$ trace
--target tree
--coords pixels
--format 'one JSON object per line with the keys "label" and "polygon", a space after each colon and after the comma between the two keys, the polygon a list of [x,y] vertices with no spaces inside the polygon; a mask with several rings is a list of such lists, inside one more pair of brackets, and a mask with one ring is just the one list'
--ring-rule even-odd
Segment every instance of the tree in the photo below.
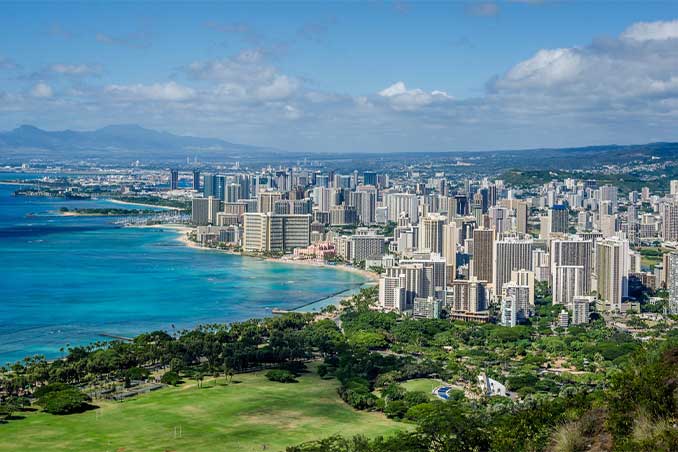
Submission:
{"label": "tree", "polygon": [[322,378],[325,378],[327,375],[329,371],[329,367],[325,364],[320,364],[319,366],[318,364],[317,371],[318,375]]}
{"label": "tree", "polygon": [[289,371],[285,370],[276,369],[268,372],[264,375],[271,381],[274,381],[284,383],[292,383],[297,381],[293,373]]}
{"label": "tree", "polygon": [[73,388],[65,389],[65,390],[50,392],[45,395],[36,402],[36,404],[43,407],[43,411],[51,414],[60,415],[82,412],[91,407],[87,402],[90,400],[88,396],[77,389]]}
{"label": "tree", "polygon": [[168,371],[161,377],[161,381],[162,383],[175,386],[179,384],[181,380],[178,373],[173,371]]}

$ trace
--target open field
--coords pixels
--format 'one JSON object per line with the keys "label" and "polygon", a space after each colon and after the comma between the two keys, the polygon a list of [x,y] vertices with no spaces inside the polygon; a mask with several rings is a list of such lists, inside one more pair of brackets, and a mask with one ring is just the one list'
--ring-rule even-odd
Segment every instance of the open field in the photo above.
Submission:
{"label": "open field", "polygon": [[428,394],[432,400],[439,400],[436,396],[432,394],[433,389],[434,389],[442,384],[440,380],[431,379],[427,378],[420,378],[406,381],[401,384],[407,391],[419,391],[424,392]]}
{"label": "open field", "polygon": [[0,425],[0,451],[67,451],[71,452],[198,451],[279,451],[290,445],[339,433],[348,436],[356,434],[371,436],[386,435],[409,426],[391,421],[380,414],[355,411],[339,399],[336,390],[338,384],[336,380],[322,380],[314,372],[301,375],[298,383],[286,384],[269,382],[262,373],[236,375],[231,385],[216,384],[213,380],[205,381],[201,390],[193,381],[179,387],[165,389],[123,402],[98,402],[99,410],[67,416],[55,416],[39,412],[21,413],[27,418]]}

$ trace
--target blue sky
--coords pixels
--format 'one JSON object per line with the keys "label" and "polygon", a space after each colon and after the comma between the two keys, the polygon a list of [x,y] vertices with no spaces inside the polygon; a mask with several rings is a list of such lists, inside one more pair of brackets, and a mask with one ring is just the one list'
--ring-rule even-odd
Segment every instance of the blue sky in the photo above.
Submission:
{"label": "blue sky", "polygon": [[494,149],[678,140],[674,132],[678,108],[678,2],[544,2],[334,2],[160,3],[91,2],[84,4],[57,2],[0,3],[0,129],[10,129],[25,122],[49,129],[90,129],[114,123],[133,123],[177,133],[219,137],[233,141],[307,151],[396,151]]}

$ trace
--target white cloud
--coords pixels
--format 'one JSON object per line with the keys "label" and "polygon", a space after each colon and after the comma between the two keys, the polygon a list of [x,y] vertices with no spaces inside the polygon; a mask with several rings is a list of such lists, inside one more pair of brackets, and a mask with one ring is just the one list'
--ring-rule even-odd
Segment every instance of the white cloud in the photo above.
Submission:
{"label": "white cloud", "polygon": [[195,96],[195,90],[189,87],[183,86],[173,81],[166,83],[157,83],[149,85],[138,84],[132,85],[109,85],[104,88],[105,92],[119,98],[132,101],[141,100],[164,101],[182,101],[190,99]]}
{"label": "white cloud", "polygon": [[294,79],[284,75],[275,75],[269,83],[258,87],[256,90],[257,97],[263,100],[273,100],[286,98],[292,95],[298,87],[298,82]]}
{"label": "white cloud", "polygon": [[53,91],[51,87],[47,84],[43,82],[39,82],[32,87],[31,92],[31,96],[38,98],[49,98],[53,96]]}
{"label": "white cloud", "polygon": [[[319,89],[312,82],[282,71],[271,62],[267,53],[257,49],[242,52],[229,58],[193,62],[181,68],[180,79],[164,83],[124,84],[85,84],[77,77],[62,77],[54,81],[54,94],[45,77],[30,79],[37,84],[33,90],[4,94],[0,99],[0,110],[13,113],[3,115],[2,121],[23,121],[25,117],[39,117],[41,112],[53,122],[55,116],[63,117],[64,129],[75,120],[97,126],[113,122],[136,122],[152,127],[173,128],[199,135],[219,135],[234,141],[302,150],[384,150],[463,149],[559,146],[668,140],[676,141],[675,126],[678,122],[678,40],[673,38],[670,22],[631,25],[620,36],[599,38],[583,46],[541,49],[522,61],[517,61],[502,74],[488,81],[486,91],[474,97],[454,98],[442,89],[408,87],[404,81],[398,81],[377,92],[359,95]],[[40,94],[55,97],[48,104],[35,96]],[[83,72],[75,66],[62,69],[62,73]]]}
{"label": "white cloud", "polygon": [[400,81],[380,91],[378,95],[387,100],[391,107],[397,110],[414,110],[431,104],[436,102],[447,101],[453,99],[446,92],[437,90],[427,92],[421,89],[407,89],[405,82]]}
{"label": "white cloud", "polygon": [[582,57],[576,49],[560,48],[562,49],[542,50],[538,51],[533,57],[516,65],[507,72],[502,81],[505,85],[518,84],[535,84],[543,86],[548,86],[576,78],[583,68],[586,63]]}
{"label": "white cloud", "polygon": [[72,65],[74,64],[65,64],[57,63],[59,64],[54,64],[48,67],[48,71],[52,73],[63,75],[74,76],[79,76],[94,75],[99,74],[101,70],[99,67],[95,67],[84,64]]}
{"label": "white cloud", "polygon": [[503,75],[489,82],[488,86],[491,94],[507,97],[521,95],[526,105],[530,102],[545,103],[549,98],[558,97],[559,101],[552,100],[554,110],[569,108],[576,110],[596,110],[600,112],[607,108],[626,110],[643,105],[652,111],[658,98],[676,96],[675,79],[678,75],[678,41],[672,40],[669,24],[675,24],[678,34],[678,21],[633,24],[617,38],[598,39],[588,46],[540,50],[532,57],[513,66]]}
{"label": "white cloud", "polygon": [[622,39],[642,42],[645,41],[658,41],[674,39],[678,39],[678,20],[671,21],[641,22],[633,24],[624,31],[621,36]]}
{"label": "white cloud", "polygon": [[233,57],[221,60],[196,61],[183,68],[191,79],[218,82],[215,93],[230,100],[269,101],[281,100],[293,96],[301,86],[301,82],[295,77],[279,73],[277,69],[266,62],[264,53],[258,49],[242,51]]}

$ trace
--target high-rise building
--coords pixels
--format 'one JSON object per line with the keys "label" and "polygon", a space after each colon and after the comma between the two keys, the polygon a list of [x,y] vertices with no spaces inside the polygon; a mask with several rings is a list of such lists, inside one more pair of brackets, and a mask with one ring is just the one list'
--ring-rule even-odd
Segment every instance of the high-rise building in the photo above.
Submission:
{"label": "high-rise building", "polygon": [[310,243],[310,233],[311,215],[277,215],[273,213],[244,213],[243,218],[243,250],[247,252],[287,252],[299,248],[307,247]]}
{"label": "high-rise building", "polygon": [[562,310],[559,315],[558,318],[557,326],[561,328],[567,328],[569,323],[569,314],[567,310]]}
{"label": "high-rise building", "polygon": [[170,169],[170,188],[171,190],[175,190],[178,188],[179,174],[178,170],[174,169]]}
{"label": "high-rise building", "polygon": [[611,309],[621,312],[621,305],[622,301],[628,294],[629,247],[628,241],[616,238],[605,239],[598,241],[596,245],[596,269],[597,291],[602,300],[606,301]]}
{"label": "high-rise building", "polygon": [[459,229],[456,223],[450,223],[443,226],[443,243],[442,256],[446,259],[447,266],[448,284],[456,279],[457,255],[457,246],[459,243]]}
{"label": "high-rise building", "polygon": [[[529,305],[533,308],[535,304],[534,300],[535,290],[535,272],[530,270],[523,269],[519,270],[515,270],[511,272],[511,281],[520,286],[527,286],[529,290]],[[533,267],[534,265],[534,251],[533,253]]]}
{"label": "high-rise building", "polygon": [[349,193],[348,205],[356,208],[358,216],[358,221],[363,224],[368,225],[375,223],[376,204],[377,196],[376,190],[371,187],[361,186],[357,191]]}
{"label": "high-rise building", "polygon": [[317,187],[312,190],[312,196],[314,203],[318,206],[318,210],[322,212],[330,212],[330,208],[338,204],[338,192],[335,188]]}
{"label": "high-rise building", "polygon": [[473,277],[469,280],[458,280],[454,281],[447,286],[445,301],[445,308],[450,312],[478,313],[487,310],[487,294],[486,285]]}
{"label": "high-rise building", "polygon": [[241,189],[240,185],[236,183],[226,184],[225,191],[225,201],[230,203],[234,203],[240,199],[240,195]]}
{"label": "high-rise building", "polygon": [[221,203],[219,199],[211,196],[207,198],[192,198],[192,223],[197,226],[216,225],[217,223],[217,214],[220,210]]}
{"label": "high-rise building", "polygon": [[442,308],[442,301],[433,297],[421,298],[418,297],[414,299],[412,314],[414,318],[438,319],[440,316]]}
{"label": "high-rise building", "polygon": [[502,298],[508,297],[514,299],[516,304],[516,316],[518,320],[528,319],[532,314],[531,310],[533,306],[530,303],[530,288],[526,285],[519,285],[511,281],[503,285],[503,293]]}
{"label": "high-rise building", "polygon": [[352,261],[364,261],[369,258],[380,257],[384,255],[384,248],[385,240],[384,236],[368,233],[370,234],[358,234],[351,236],[351,246],[350,257]]}
{"label": "high-rise building", "polygon": [[508,232],[511,228],[511,219],[509,213],[509,209],[504,207],[494,206],[489,208],[488,213],[490,220],[490,227],[495,230],[497,234]]}
{"label": "high-rise building", "polygon": [[473,255],[471,268],[472,268],[471,274],[479,280],[490,284],[493,280],[494,248],[495,231],[491,229],[477,228],[473,232]]}
{"label": "high-rise building", "polygon": [[583,291],[580,295],[590,294],[592,285],[592,277],[594,264],[593,259],[593,240],[585,240],[578,237],[569,239],[553,240],[551,243],[550,253],[551,261],[551,279],[554,280],[556,268],[560,266],[583,266]]}
{"label": "high-rise building", "polygon": [[260,192],[258,195],[258,213],[273,213],[275,210],[275,202],[282,199],[282,193],[278,192]]}
{"label": "high-rise building", "polygon": [[[528,270],[532,268],[532,255],[533,241],[530,239],[520,239],[511,237],[500,240],[494,241],[494,249],[493,256],[494,260],[492,281],[495,295],[501,296],[502,290],[503,285],[511,280],[511,272],[517,270]],[[474,252],[476,246],[474,242]]]}
{"label": "high-rise building", "polygon": [[678,202],[672,201],[661,205],[660,212],[662,220],[662,238],[666,241],[678,241]]}
{"label": "high-rise building", "polygon": [[526,234],[528,230],[528,207],[526,202],[515,199],[503,199],[500,203],[501,205],[510,209],[515,220],[514,228],[516,232],[522,234]]}
{"label": "high-rise building", "polygon": [[678,195],[678,180],[671,180],[670,183],[670,195],[674,196]]}
{"label": "high-rise building", "polygon": [[500,311],[501,315],[501,319],[500,321],[501,325],[509,327],[516,327],[518,319],[517,313],[518,309],[517,306],[517,302],[515,298],[511,296],[502,297]]}
{"label": "high-rise building", "polygon": [[572,309],[572,324],[574,325],[585,324],[589,322],[590,316],[590,308],[591,304],[595,303],[595,297],[591,296],[578,296],[574,297]]}
{"label": "high-rise building", "polygon": [[388,219],[393,222],[397,222],[402,213],[406,214],[412,224],[418,224],[418,208],[419,204],[417,195],[408,193],[388,193],[384,195],[384,201],[388,210]]}
{"label": "high-rise building", "polygon": [[618,191],[617,187],[608,185],[604,185],[599,188],[598,195],[598,199],[600,203],[609,202],[611,212],[617,212],[618,195]]}
{"label": "high-rise building", "polygon": [[431,252],[441,254],[443,254],[444,246],[444,227],[447,221],[446,217],[436,213],[432,213],[423,218],[420,223],[419,230],[419,237],[420,241],[419,248],[420,252]]}
{"label": "high-rise building", "polygon": [[678,253],[673,252],[669,254],[668,259],[669,266],[667,272],[667,288],[669,292],[668,313],[674,315],[678,315]]}
{"label": "high-rise building", "polygon": [[[407,305],[411,307],[414,297],[427,297],[432,296],[443,299],[446,285],[446,269],[445,260],[439,255],[433,253],[428,256],[423,256],[410,260],[401,260],[399,266],[386,269],[385,276],[395,276],[405,274],[409,276],[406,284],[401,284],[402,287],[406,287],[406,293]],[[416,270],[416,281],[414,275],[409,275]]]}
{"label": "high-rise building", "polygon": [[330,207],[330,224],[334,226],[354,225],[358,223],[358,214],[356,208],[353,206],[342,205]]}
{"label": "high-rise building", "polygon": [[563,205],[554,205],[549,211],[549,217],[550,233],[567,233],[569,229],[569,211],[567,207]]}
{"label": "high-rise building", "polygon": [[192,186],[193,190],[198,191],[200,191],[200,170],[194,168],[193,173],[193,181]]}
{"label": "high-rise building", "polygon": [[377,172],[365,171],[363,174],[363,184],[366,185],[371,185],[376,187],[377,185]]}
{"label": "high-rise building", "polygon": [[553,283],[553,304],[561,304],[571,309],[573,301],[575,297],[585,295],[584,284],[585,279],[583,266],[565,265],[555,267]]}
{"label": "high-rise building", "polygon": [[401,311],[406,308],[403,306],[404,290],[401,286],[401,276],[381,276],[379,282],[379,306],[386,311]]}
{"label": "high-rise building", "polygon": [[225,195],[224,191],[226,182],[225,176],[207,174],[203,176],[203,191],[204,197],[209,197],[211,196],[219,199],[223,201],[225,199]]}

